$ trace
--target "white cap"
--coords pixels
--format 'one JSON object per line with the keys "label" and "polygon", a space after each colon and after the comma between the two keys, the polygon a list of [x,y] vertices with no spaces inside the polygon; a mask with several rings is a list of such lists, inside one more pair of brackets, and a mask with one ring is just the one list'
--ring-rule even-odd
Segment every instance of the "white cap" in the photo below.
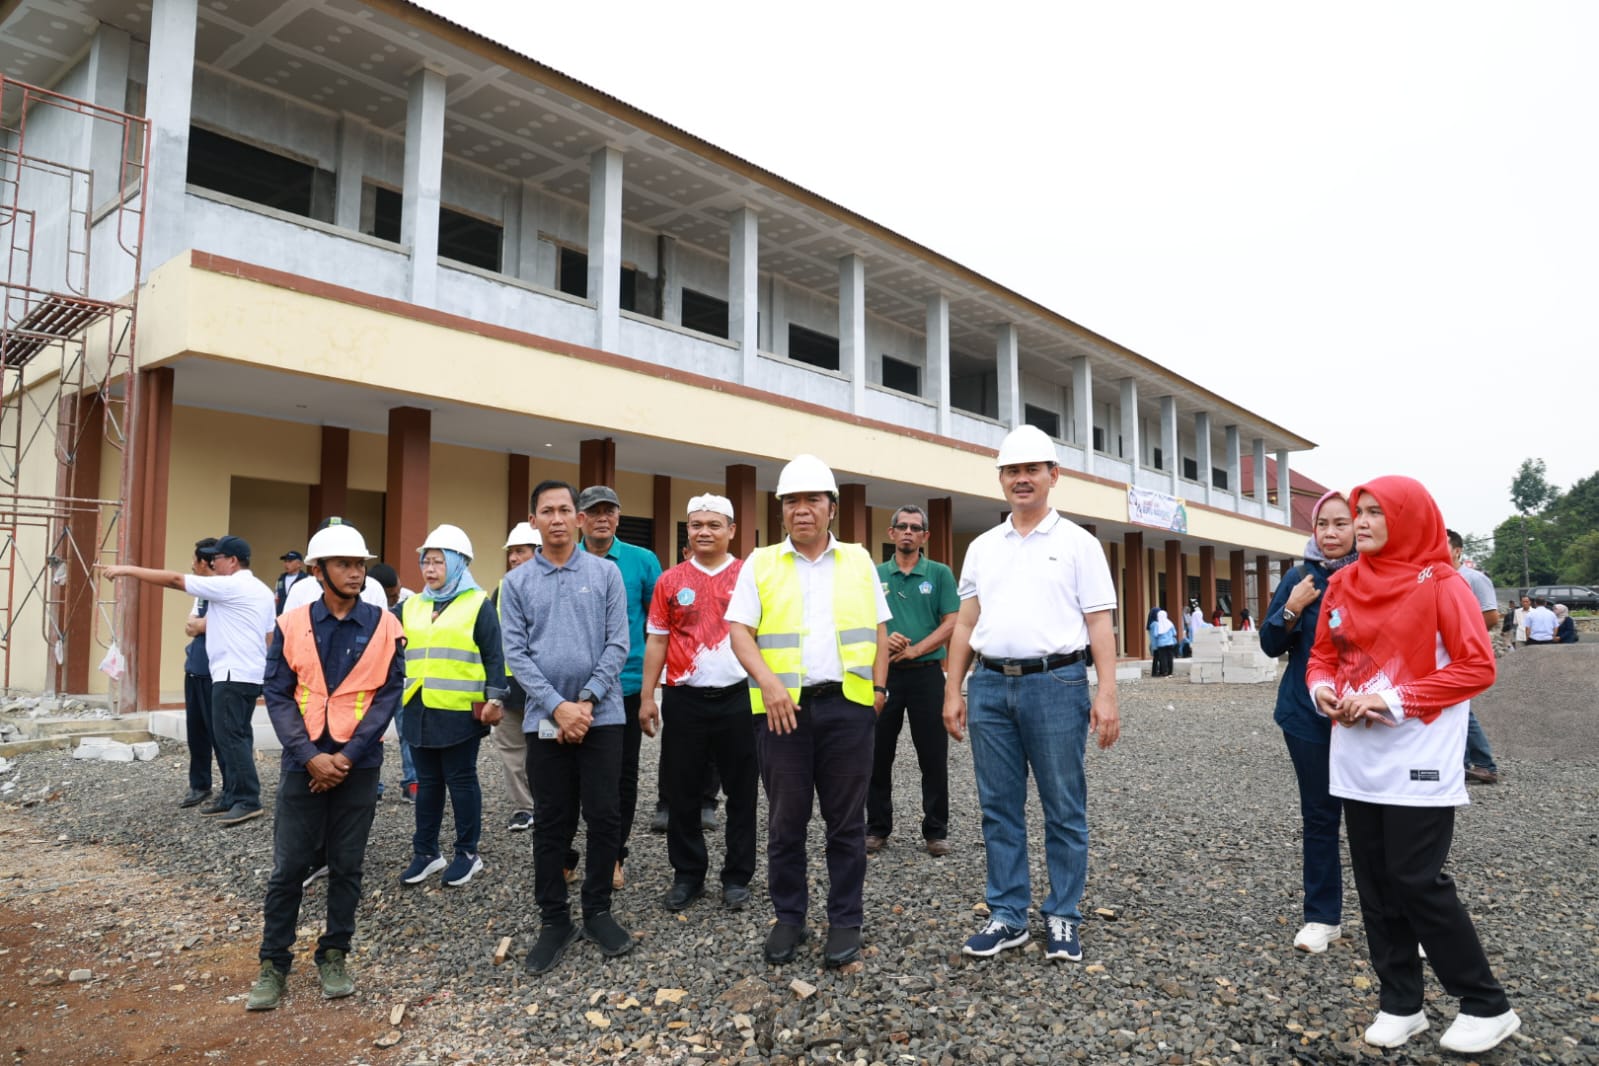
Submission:
{"label": "white cap", "polygon": [[825,462],[813,455],[801,454],[786,464],[781,472],[775,492],[779,498],[796,493],[824,492],[837,495],[838,490],[834,474]]}
{"label": "white cap", "polygon": [[419,556],[428,549],[454,550],[464,556],[470,561],[475,555],[469,538],[460,527],[450,524],[442,524],[434,529],[417,549]]}
{"label": "white cap", "polygon": [[317,531],[311,538],[304,556],[306,563],[318,562],[327,558],[352,558],[369,559],[374,557],[368,550],[363,537],[354,527],[346,524],[333,524]]}
{"label": "white cap", "polygon": [[997,467],[1043,462],[1058,464],[1058,456],[1054,442],[1041,429],[1027,423],[1010,431],[1002,442],[998,452]]}
{"label": "white cap", "polygon": [[734,512],[732,503],[728,498],[713,494],[706,494],[694,497],[688,503],[686,514],[690,515],[700,511],[710,511],[725,516],[730,522],[734,522]]}
{"label": "white cap", "polygon": [[526,521],[517,524],[511,531],[503,547],[508,549],[514,546],[542,546],[542,535]]}

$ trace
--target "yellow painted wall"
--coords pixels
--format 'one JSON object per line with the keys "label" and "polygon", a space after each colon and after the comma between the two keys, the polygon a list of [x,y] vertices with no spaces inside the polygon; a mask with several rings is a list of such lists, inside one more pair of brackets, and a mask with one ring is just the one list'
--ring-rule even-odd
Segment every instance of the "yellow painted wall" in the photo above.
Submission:
{"label": "yellow painted wall", "polygon": [[[430,450],[429,527],[448,522],[461,527],[471,540],[476,553],[471,569],[479,584],[488,589],[495,587],[505,572],[504,552],[506,507],[505,494],[509,461],[505,454],[433,442]],[[402,584],[412,588],[421,588],[420,570],[411,551],[417,546],[401,545],[402,553],[408,561],[400,573]]]}

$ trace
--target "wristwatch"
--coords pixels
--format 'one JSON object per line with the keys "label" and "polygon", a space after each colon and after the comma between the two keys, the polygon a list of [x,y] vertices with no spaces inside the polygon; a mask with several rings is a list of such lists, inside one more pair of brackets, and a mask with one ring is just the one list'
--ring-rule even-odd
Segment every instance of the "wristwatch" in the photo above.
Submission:
{"label": "wristwatch", "polygon": [[598,703],[596,698],[591,691],[586,688],[579,692],[576,702],[588,702],[592,704]]}
{"label": "wristwatch", "polygon": [[886,697],[888,693],[887,687],[878,685],[873,685],[873,692],[884,695]]}
{"label": "wristwatch", "polygon": [[1294,611],[1285,607],[1282,613],[1283,619],[1285,623],[1291,623],[1295,621],[1298,616]]}

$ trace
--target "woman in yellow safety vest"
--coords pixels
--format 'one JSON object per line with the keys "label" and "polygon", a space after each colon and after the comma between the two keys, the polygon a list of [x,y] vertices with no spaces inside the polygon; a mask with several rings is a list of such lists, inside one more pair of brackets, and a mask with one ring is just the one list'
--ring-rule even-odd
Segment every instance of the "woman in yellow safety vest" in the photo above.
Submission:
{"label": "woman in yellow safety vest", "polygon": [[[471,542],[459,527],[447,524],[437,527],[418,550],[424,589],[394,608],[404,627],[406,638],[406,684],[400,734],[412,750],[418,785],[412,861],[401,877],[405,884],[418,884],[442,869],[445,885],[462,886],[484,867],[478,855],[482,805],[477,766],[480,742],[500,717],[506,676],[497,610],[468,570],[473,554]],[[439,842],[446,788],[455,817],[456,833],[453,859],[447,861],[440,851]]]}

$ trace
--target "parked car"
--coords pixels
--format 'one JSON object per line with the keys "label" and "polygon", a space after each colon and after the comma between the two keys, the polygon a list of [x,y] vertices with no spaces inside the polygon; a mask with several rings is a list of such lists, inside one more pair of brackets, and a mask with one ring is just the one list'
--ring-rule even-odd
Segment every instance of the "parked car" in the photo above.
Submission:
{"label": "parked car", "polygon": [[1563,604],[1573,610],[1599,610],[1599,590],[1587,586],[1573,585],[1547,585],[1531,587],[1523,590],[1524,594],[1534,599],[1543,598],[1551,605],[1558,603]]}

